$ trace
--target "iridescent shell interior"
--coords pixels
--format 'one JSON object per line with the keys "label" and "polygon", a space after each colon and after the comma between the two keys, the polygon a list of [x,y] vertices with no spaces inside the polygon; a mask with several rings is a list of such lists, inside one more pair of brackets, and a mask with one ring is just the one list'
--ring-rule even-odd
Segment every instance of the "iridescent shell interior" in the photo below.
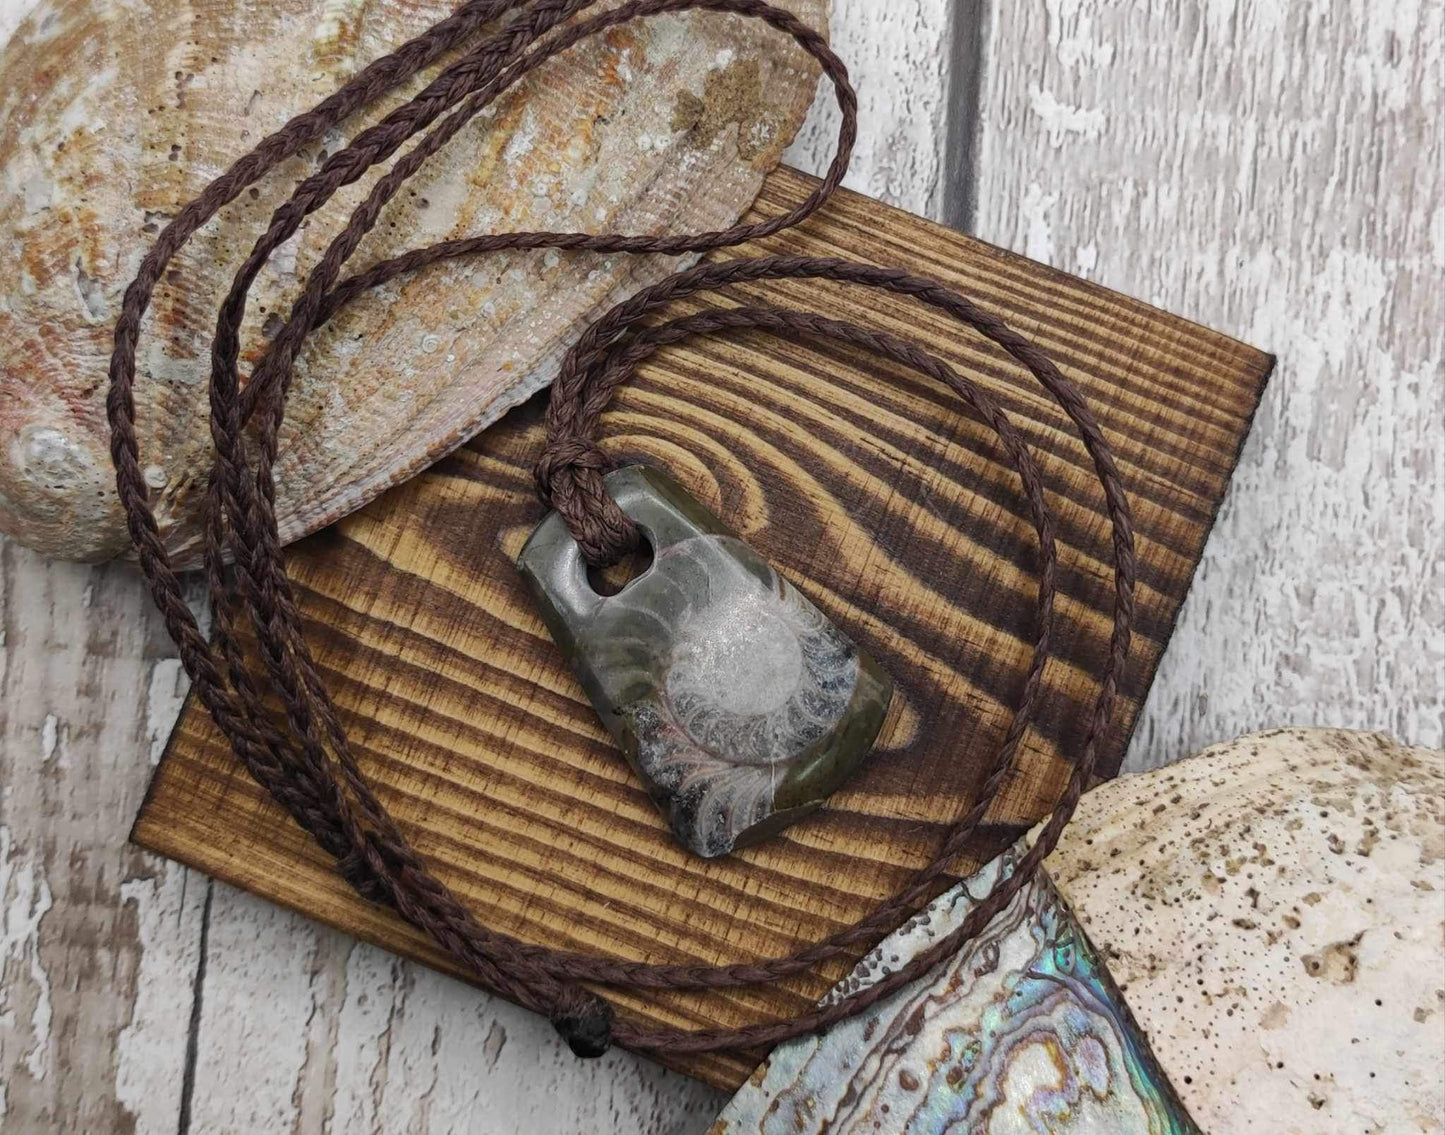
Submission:
{"label": "iridescent shell interior", "polygon": [[[726,1108],[710,1135],[939,1135],[963,1132],[1139,1135],[1190,1135],[1198,1132],[1157,1063],[1107,969],[1050,880],[1041,872],[980,935],[925,977],[819,1037],[803,1038],[780,1046]],[[865,958],[828,1000],[870,985],[954,929],[1000,877],[1012,874],[1020,852],[1015,848],[939,899]]]}

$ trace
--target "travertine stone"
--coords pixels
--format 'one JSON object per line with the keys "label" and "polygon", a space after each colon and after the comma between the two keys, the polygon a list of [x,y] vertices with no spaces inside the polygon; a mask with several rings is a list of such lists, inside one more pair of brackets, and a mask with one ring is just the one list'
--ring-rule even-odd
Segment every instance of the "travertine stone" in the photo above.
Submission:
{"label": "travertine stone", "polygon": [[588,580],[585,561],[558,514],[550,514],[538,527],[518,558],[548,626],[601,716],[680,841],[700,856],[717,856],[775,833],[814,810],[866,756],[886,714],[893,686],[881,669],[790,583],[669,477],[654,468],[635,466],[609,473],[606,481],[620,505],[642,528],[652,549],[652,564],[614,596],[600,596]]}
{"label": "travertine stone", "polygon": [[[129,548],[114,491],[104,407],[108,361],[123,291],[159,230],[231,162],[377,58],[451,13],[454,1],[282,0],[196,4],[189,0],[44,0],[22,21],[0,58],[0,531],[47,554],[96,561]],[[755,19],[690,11],[634,22],[570,49],[495,103],[434,158],[387,209],[354,260],[357,266],[446,239],[518,229],[654,234],[722,229],[738,219],[796,131],[816,88],[817,69],[801,48]],[[536,253],[457,260],[380,286],[314,335],[298,364],[276,470],[280,529],[288,542],[342,516],[432,463],[550,380],[559,356],[592,317],[679,266],[677,258]],[[215,312],[240,262],[296,182],[431,78],[430,71],[282,165],[193,237],[158,289],[139,346],[137,395],[141,461],[166,541],[183,562],[194,562],[209,446],[205,387]],[[343,191],[273,256],[253,287],[243,330],[244,375],[279,326],[308,271],[372,184],[368,177]],[[826,26],[825,0],[782,0],[810,25]],[[728,93],[707,106],[706,130],[689,113],[712,90]]]}

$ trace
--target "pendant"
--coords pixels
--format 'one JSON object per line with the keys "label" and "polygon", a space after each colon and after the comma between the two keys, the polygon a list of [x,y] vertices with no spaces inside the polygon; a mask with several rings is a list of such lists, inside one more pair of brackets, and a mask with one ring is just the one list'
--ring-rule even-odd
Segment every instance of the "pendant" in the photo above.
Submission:
{"label": "pendant", "polygon": [[608,474],[605,485],[652,545],[653,563],[615,595],[600,596],[588,581],[585,561],[559,513],[550,513],[532,534],[517,560],[547,623],[598,713],[681,844],[703,857],[719,856],[777,833],[818,807],[861,763],[879,732],[891,698],[892,682],[876,663],[762,558],[668,476],[651,467],[631,466]]}

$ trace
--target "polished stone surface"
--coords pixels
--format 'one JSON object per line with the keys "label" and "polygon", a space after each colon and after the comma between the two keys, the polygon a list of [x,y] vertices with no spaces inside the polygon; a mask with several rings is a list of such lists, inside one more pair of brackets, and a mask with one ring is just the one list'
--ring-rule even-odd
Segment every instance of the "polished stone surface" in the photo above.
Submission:
{"label": "polished stone surface", "polygon": [[518,557],[547,624],[602,718],[682,844],[702,856],[716,856],[776,833],[817,807],[865,758],[881,726],[891,697],[891,682],[881,669],[790,583],[663,473],[635,465],[610,474],[606,482],[621,506],[643,529],[652,548],[652,564],[614,596],[600,596],[588,581],[585,562],[558,514],[547,516]]}

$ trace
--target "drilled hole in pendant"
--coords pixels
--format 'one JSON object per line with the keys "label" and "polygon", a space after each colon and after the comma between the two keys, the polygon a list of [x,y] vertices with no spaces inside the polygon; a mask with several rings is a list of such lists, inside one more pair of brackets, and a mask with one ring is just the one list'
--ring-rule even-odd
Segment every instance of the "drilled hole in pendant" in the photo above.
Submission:
{"label": "drilled hole in pendant", "polygon": [[617,563],[606,567],[587,566],[587,577],[589,584],[598,595],[605,597],[616,595],[632,582],[646,572],[653,564],[654,556],[651,543],[644,537],[636,550]]}

